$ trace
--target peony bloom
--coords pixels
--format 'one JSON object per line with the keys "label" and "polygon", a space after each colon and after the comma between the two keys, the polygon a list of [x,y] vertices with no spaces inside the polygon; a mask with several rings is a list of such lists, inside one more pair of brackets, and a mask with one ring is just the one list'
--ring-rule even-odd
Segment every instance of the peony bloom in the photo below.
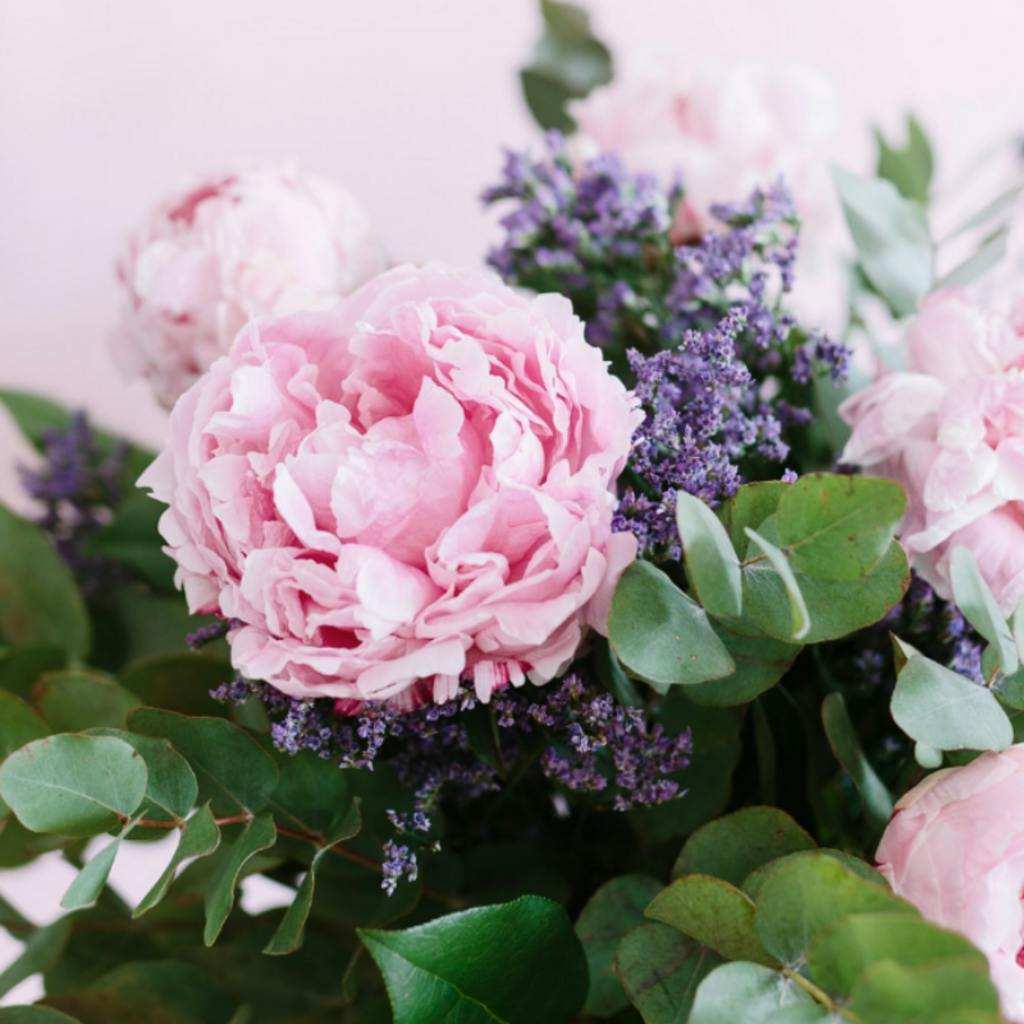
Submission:
{"label": "peony bloom", "polygon": [[307,313],[256,322],[241,331],[231,348],[177,403],[171,415],[169,445],[139,482],[169,506],[160,523],[191,609],[238,620],[230,637],[234,666],[247,677],[266,680],[291,696],[393,701],[403,708],[451,696],[460,677],[471,676],[481,700],[505,684],[545,683],[568,667],[589,626],[604,629],[612,587],[636,553],[633,535],[611,531],[615,487],[642,414],[620,381],[611,374],[563,296],[520,296],[492,275],[433,266],[401,266],[370,281],[331,313]]}
{"label": "peony bloom", "polygon": [[1004,611],[1010,613],[1024,594],[1024,374],[1024,322],[998,311],[982,307],[960,290],[943,290],[925,300],[907,336],[908,372],[889,373],[842,404],[840,413],[853,429],[842,459],[901,482],[908,491],[908,510],[900,534],[917,571],[946,599],[952,596],[948,562],[955,546],[966,546],[974,553],[980,569]]}
{"label": "peony bloom", "polygon": [[837,210],[825,158],[836,121],[836,103],[829,85],[812,72],[794,68],[776,69],[749,64],[724,72],[695,75],[675,67],[624,75],[571,107],[579,132],[579,146],[583,152],[594,149],[618,153],[633,170],[655,173],[666,180],[681,171],[687,196],[677,212],[674,232],[681,241],[698,235],[716,223],[709,212],[712,204],[743,199],[757,187],[768,187],[783,175],[792,191],[810,236],[814,236],[825,221],[833,228]]}
{"label": "peony bloom", "polygon": [[328,180],[287,169],[265,169],[210,178],[173,197],[156,210],[148,223],[131,239],[117,274],[127,293],[126,307],[113,339],[115,358],[129,375],[145,377],[160,402],[169,408],[178,396],[227,349],[239,330],[254,315],[291,313],[300,309],[325,309],[386,266],[381,245],[373,233],[367,215],[351,195]]}
{"label": "peony bloom", "polygon": [[1001,753],[986,752],[966,766],[934,772],[900,800],[875,855],[880,870],[897,894],[910,901],[930,920],[963,933],[988,956],[993,981],[1000,992],[1003,1013],[1013,1022],[1024,1022],[1024,822],[1019,808],[1024,804],[1024,745],[1019,744]]}

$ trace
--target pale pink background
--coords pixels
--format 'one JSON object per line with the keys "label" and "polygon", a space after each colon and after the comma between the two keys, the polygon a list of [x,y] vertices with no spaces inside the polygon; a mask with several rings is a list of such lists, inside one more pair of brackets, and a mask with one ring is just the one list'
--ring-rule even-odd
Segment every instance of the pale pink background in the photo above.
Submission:
{"label": "pale pink background", "polygon": [[[366,203],[396,257],[477,263],[494,231],[475,198],[497,168],[501,143],[523,144],[533,136],[513,77],[539,26],[532,0],[0,0],[0,385],[36,388],[92,411],[97,419],[156,444],[165,420],[141,386],[124,384],[107,357],[106,336],[118,303],[110,267],[124,235],[162,193],[194,173],[242,159],[288,158],[345,182]],[[1019,0],[860,0],[856,4],[803,0],[592,0],[600,33],[622,52],[673,52],[702,66],[756,58],[808,64],[833,79],[845,112],[836,155],[855,167],[867,158],[869,120],[890,124],[908,106],[919,112],[940,143],[948,172],[1012,129],[1022,130],[1024,4]],[[54,914],[65,879],[58,866],[48,864],[0,877],[0,890],[38,920]],[[0,497],[17,500],[12,465],[23,453],[6,423],[0,423]],[[139,891],[138,871],[123,862],[114,871],[126,891]],[[0,964],[12,954],[0,933]]]}

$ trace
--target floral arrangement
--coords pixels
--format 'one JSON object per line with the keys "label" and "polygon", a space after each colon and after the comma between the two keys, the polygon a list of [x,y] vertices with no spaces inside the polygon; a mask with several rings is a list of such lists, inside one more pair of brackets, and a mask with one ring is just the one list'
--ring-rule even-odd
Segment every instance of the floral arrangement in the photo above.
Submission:
{"label": "floral arrangement", "polygon": [[[696,78],[671,68],[613,77],[612,57],[577,6],[543,0],[545,32],[521,78],[525,97],[544,132],[527,152],[510,151],[482,199],[498,235],[482,267],[394,264],[357,201],[336,184],[291,169],[247,168],[206,179],[162,203],[117,264],[125,301],[112,352],[170,410],[164,447],[153,453],[36,394],[2,390],[0,400],[38,455],[21,473],[29,517],[0,507],[0,870],[59,855],[77,870],[55,921],[34,921],[0,900],[0,924],[24,946],[0,977],[0,994],[39,974],[46,994],[35,1006],[0,1008],[0,1022],[389,1022],[728,1024],[993,1024],[1024,1021],[1024,744],[1024,298],[1017,235],[1024,174],[943,242],[932,237],[933,151],[913,118],[904,144],[881,138],[874,173],[829,172],[832,93],[810,73],[745,67]],[[163,839],[164,870],[134,906],[107,884],[123,849]],[[252,912],[239,891],[262,876],[288,895],[275,910]]]}

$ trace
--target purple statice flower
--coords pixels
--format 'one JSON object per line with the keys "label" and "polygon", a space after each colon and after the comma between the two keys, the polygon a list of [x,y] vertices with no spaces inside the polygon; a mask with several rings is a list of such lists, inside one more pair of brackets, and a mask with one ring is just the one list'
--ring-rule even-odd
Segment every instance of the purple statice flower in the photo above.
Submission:
{"label": "purple statice flower", "polygon": [[128,446],[120,444],[105,452],[101,449],[84,412],[73,413],[67,427],[50,429],[42,433],[42,463],[34,467],[20,467],[21,480],[26,493],[43,507],[37,523],[75,576],[85,596],[93,596],[111,584],[116,576],[116,569],[107,559],[89,553],[87,546],[90,536],[108,521],[121,496],[121,480]]}
{"label": "purple statice flower", "polygon": [[389,896],[394,894],[403,876],[410,881],[414,881],[418,878],[419,870],[417,855],[407,845],[401,844],[392,839],[388,839],[383,846],[383,852],[384,858],[381,865],[382,887]]}

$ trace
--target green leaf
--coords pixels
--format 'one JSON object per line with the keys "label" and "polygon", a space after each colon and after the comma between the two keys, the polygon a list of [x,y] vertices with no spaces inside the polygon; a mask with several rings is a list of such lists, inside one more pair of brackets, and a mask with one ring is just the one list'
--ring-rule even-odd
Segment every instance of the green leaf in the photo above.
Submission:
{"label": "green leaf", "polygon": [[795,572],[825,580],[854,580],[871,574],[888,551],[906,507],[906,496],[901,486],[893,481],[875,477],[822,474],[811,474],[802,477],[785,490],[779,502],[776,518],[777,535]]}
{"label": "green leaf", "polygon": [[163,550],[163,541],[157,529],[158,520],[166,507],[141,492],[130,495],[119,504],[112,520],[92,533],[88,539],[88,553],[113,560],[128,568],[141,580],[160,590],[173,592],[175,563]]}
{"label": "green leaf", "polygon": [[712,628],[703,609],[672,583],[668,576],[648,562],[636,561],[629,566],[621,577],[612,600],[609,622],[609,639],[613,650],[629,672],[657,687],[697,683],[731,674],[735,667],[725,647]]}
{"label": "green leaf", "polygon": [[858,251],[861,266],[866,277],[898,317],[914,313],[918,302],[932,287],[933,279],[931,238],[924,212],[918,204],[901,196],[894,185],[889,181],[861,177],[836,167],[834,175],[848,226]]}
{"label": "green leaf", "polygon": [[722,879],[702,874],[692,874],[678,878],[658,894],[647,908],[646,916],[675,928],[730,960],[747,960],[772,965],[776,962],[764,949],[755,930],[755,905],[745,893]]}
{"label": "green leaf", "polygon": [[931,1024],[940,1013],[954,1009],[971,1009],[995,1013],[998,1009],[998,996],[986,970],[980,968],[976,961],[953,958],[910,968],[887,960],[869,967],[853,986],[849,1006],[851,1011],[874,1024]]}
{"label": "green leaf", "polygon": [[74,658],[85,657],[90,647],[90,626],[86,609],[71,573],[37,528],[0,505],[0,638],[15,647],[58,646]]}
{"label": "green leaf", "polygon": [[208,804],[203,804],[185,823],[181,830],[179,841],[171,860],[160,877],[135,908],[133,916],[138,917],[150,910],[162,900],[173,882],[178,868],[186,862],[206,857],[216,851],[220,843],[220,833]]}
{"label": "green leaf", "polygon": [[323,844],[318,847],[293,900],[263,952],[269,955],[285,955],[293,953],[302,946],[304,927],[312,906],[315,888],[316,876],[320,863],[335,845],[356,836],[362,828],[362,819],[359,799],[350,803],[347,810],[326,834]]}
{"label": "green leaf", "polygon": [[235,1003],[207,974],[191,964],[168,960],[147,960],[120,965],[77,991],[46,996],[48,1004],[82,1019],[86,1024],[144,1022],[148,1024],[223,1024],[230,1019],[235,1009]]}
{"label": "green leaf", "polygon": [[199,801],[209,801],[216,816],[226,816],[258,811],[265,807],[278,781],[278,773],[274,762],[258,744],[242,730],[223,719],[192,717],[150,708],[140,708],[129,716],[129,728],[143,735],[166,739],[188,761],[195,773],[199,788]]}
{"label": "green leaf", "polygon": [[[20,747],[47,735],[50,731],[44,721],[25,703],[11,693],[0,691],[0,762]],[[0,798],[0,820],[7,815],[8,809],[4,801]]]}
{"label": "green leaf", "polygon": [[976,281],[1005,258],[1008,250],[1009,236],[1008,225],[999,228],[983,240],[977,251],[943,276],[935,288],[945,288],[964,287]]}
{"label": "green leaf", "polygon": [[[291,755],[273,750],[273,756],[279,771],[279,781],[268,803],[278,822],[308,833],[326,835],[345,821],[353,802],[353,796],[349,772],[341,770],[335,760],[322,758],[307,750]],[[264,742],[269,746],[270,742],[268,737]]]}
{"label": "green leaf", "polygon": [[868,761],[859,741],[842,695],[838,693],[830,693],[823,699],[821,714],[825,733],[831,749],[842,767],[851,778],[860,795],[866,819],[876,828],[884,827],[892,813],[893,801],[888,791]]}
{"label": "green leaf", "polygon": [[877,173],[879,177],[891,182],[905,198],[927,205],[934,168],[934,157],[931,145],[921,124],[913,115],[908,115],[906,121],[906,143],[901,146],[891,145],[876,127],[875,134],[878,151]]}
{"label": "green leaf", "polygon": [[568,134],[576,125],[566,109],[569,100],[585,97],[596,86],[609,82],[612,77],[612,60],[610,51],[592,32],[588,15],[584,9],[562,0],[540,0],[545,31],[534,47],[530,63],[519,72],[526,103],[538,124],[545,129],[554,128]]}
{"label": "green leaf", "polygon": [[136,695],[144,705],[193,716],[226,717],[225,707],[209,696],[211,689],[232,678],[233,670],[229,662],[196,653],[178,653],[145,658],[130,665],[120,676],[121,685]]}
{"label": "green leaf", "polygon": [[914,752],[914,756],[916,761],[919,766],[928,770],[937,769],[941,767],[943,762],[943,752],[925,743],[919,741],[915,743]]}
{"label": "green leaf", "polygon": [[747,528],[759,529],[764,521],[776,513],[783,494],[790,485],[777,480],[743,485],[735,495],[720,506],[717,513],[728,533],[734,550],[742,554],[750,544],[745,532]]}
{"label": "green leaf", "polygon": [[129,744],[141,755],[147,766],[147,786],[146,797],[139,815],[144,818],[180,823],[194,807],[198,798],[198,784],[194,773],[186,760],[165,740],[147,737],[121,730],[105,728],[90,730],[90,734],[112,736]]}
{"label": "green leaf", "polygon": [[147,770],[142,757],[126,743],[113,738],[63,734],[34,741],[8,757],[0,768],[0,794],[24,826],[32,831],[69,836],[89,836],[107,831],[135,813],[146,794]]}
{"label": "green leaf", "polygon": [[[813,620],[804,641],[810,644],[840,638],[876,622],[901,600],[909,584],[910,575],[906,557],[898,541],[894,541],[876,569],[863,579],[854,581],[822,580],[799,573],[795,574],[799,588],[807,607],[814,609]],[[768,635],[787,641],[792,637],[792,618],[787,590],[781,578],[763,561],[744,569],[744,625],[749,621]]]}
{"label": "green leaf", "polygon": [[359,929],[359,935],[384,977],[394,1012],[395,1024],[419,1024],[426,1021],[456,1020],[461,1024],[539,1024],[565,1024],[580,1010],[587,992],[587,970],[585,957],[564,908],[549,900],[528,895],[505,904],[470,909],[401,931]]}
{"label": "green leaf", "polygon": [[33,686],[40,676],[47,672],[64,668],[67,661],[67,654],[63,649],[51,646],[40,646],[7,651],[0,655],[0,689],[6,690],[23,699],[28,701]]}
{"label": "green leaf", "polygon": [[749,637],[733,631],[718,622],[715,627],[736,667],[736,672],[723,678],[689,686],[686,691],[688,697],[698,704],[715,707],[729,707],[748,703],[775,685],[791,667],[803,647],[770,637]]}
{"label": "green leaf", "polygon": [[887,960],[911,967],[950,957],[962,957],[972,962],[982,971],[988,971],[985,957],[964,938],[916,917],[893,914],[862,913],[842,917],[816,935],[808,947],[808,965],[815,982],[831,993],[841,996],[848,996],[859,978],[871,965]]}
{"label": "green leaf", "polygon": [[955,603],[963,614],[983,638],[993,645],[997,655],[1000,668],[1007,675],[1014,673],[1019,666],[1019,657],[1013,634],[978,566],[973,553],[963,545],[953,548],[950,559],[950,575]]}
{"label": "green leaf", "polygon": [[812,1003],[810,996],[793,981],[778,972],[754,963],[732,963],[719,966],[700,983],[688,1024],[767,1024],[781,1008]]}
{"label": "green leaf", "polygon": [[898,675],[891,702],[892,716],[903,731],[913,739],[940,750],[1003,750],[1013,742],[1013,730],[1009,719],[992,692],[919,654],[914,654]]}
{"label": "green leaf", "polygon": [[47,673],[39,679],[32,691],[32,702],[56,732],[76,732],[98,727],[123,728],[129,711],[140,705],[137,697],[110,678],[100,673],[84,669],[76,669],[66,671]]}
{"label": "green leaf", "polygon": [[712,875],[738,886],[758,867],[781,856],[800,851],[814,849],[816,845],[812,837],[785,812],[773,807],[751,806],[714,820],[701,827],[687,840],[673,868],[673,877],[695,873]]}
{"label": "green leaf", "polygon": [[[0,391],[0,402],[5,406],[26,439],[38,451],[44,451],[45,434],[51,430],[66,431],[71,424],[72,413],[53,401],[35,393],[6,389]],[[127,443],[124,458],[124,482],[133,485],[155,457],[155,453],[133,443]],[[109,455],[126,444],[124,439],[89,424],[98,451],[103,455]]]}
{"label": "green leaf", "polygon": [[634,874],[613,878],[598,889],[583,908],[576,923],[575,930],[586,955],[589,971],[590,984],[584,1009],[590,1014],[601,1017],[611,1016],[628,1006],[628,999],[613,969],[620,940],[632,928],[645,924],[644,910],[662,887],[662,883],[652,877]]}
{"label": "green leaf", "polygon": [[742,614],[742,583],[739,562],[725,527],[708,505],[698,498],[679,490],[676,499],[676,513],[678,529],[683,543],[688,576],[700,602],[711,615],[721,618],[736,618]]}
{"label": "green leaf", "polygon": [[[784,587],[791,614],[791,632],[783,639],[800,641],[807,637],[811,627],[811,617],[799,584],[784,552],[758,533],[748,527],[745,532],[748,538],[760,549]],[[760,571],[758,561],[745,564],[748,574],[755,574]]]}
{"label": "green leaf", "polygon": [[32,975],[46,971],[59,959],[68,939],[71,922],[66,918],[61,918],[51,924],[37,929],[29,936],[20,954],[0,974],[0,998]]}
{"label": "green leaf", "polygon": [[121,833],[90,859],[75,877],[61,900],[61,906],[68,910],[77,910],[94,904],[99,897],[106,883],[125,834],[134,826],[134,818],[123,827]]}
{"label": "green leaf", "polygon": [[763,865],[753,871],[743,882],[742,888],[755,902],[759,900],[761,891],[768,880],[778,871],[800,860],[816,860],[820,857],[828,857],[837,862],[857,877],[887,891],[889,887],[879,872],[864,861],[844,851],[824,847],[811,851],[805,851],[786,855]]}
{"label": "green leaf", "polygon": [[74,1019],[58,1011],[45,1007],[44,1006],[16,1006],[0,1007],[0,1024],[79,1024]]}
{"label": "green leaf", "polygon": [[842,916],[863,912],[917,916],[913,908],[897,899],[885,888],[859,878],[830,856],[820,855],[795,858],[767,876],[758,893],[756,919],[757,932],[766,950],[785,964],[795,964],[804,956],[809,944],[818,933]]}
{"label": "green leaf", "polygon": [[645,1024],[680,1024],[688,1019],[698,984],[722,961],[717,955],[668,926],[656,923],[646,923],[626,933],[619,944],[614,968],[629,999],[640,1013]]}
{"label": "green leaf", "polygon": [[216,876],[206,893],[205,902],[206,922],[203,935],[204,945],[211,946],[215,943],[233,907],[237,887],[246,864],[257,854],[272,847],[276,841],[277,835],[272,816],[267,812],[248,821],[233,843],[223,851],[224,857]]}

